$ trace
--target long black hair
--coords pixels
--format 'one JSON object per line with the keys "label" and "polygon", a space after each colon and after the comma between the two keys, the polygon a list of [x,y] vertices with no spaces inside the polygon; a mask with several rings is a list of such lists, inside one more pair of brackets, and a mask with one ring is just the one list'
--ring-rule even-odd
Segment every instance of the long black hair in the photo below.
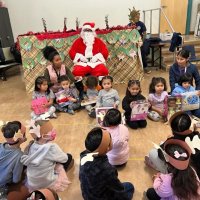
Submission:
{"label": "long black hair", "polygon": [[172,133],[175,134],[177,132],[182,132],[188,130],[190,127],[192,122],[191,119],[187,113],[183,113],[179,115],[178,115],[171,121],[171,125]]}
{"label": "long black hair", "polygon": [[133,102],[131,101],[136,101],[137,100],[137,96],[139,99],[139,96],[136,95],[134,96],[131,94],[128,88],[132,87],[133,85],[137,85],[140,89],[138,94],[141,94],[141,90],[140,81],[138,80],[129,80],[126,91],[126,96],[128,103]]}
{"label": "long black hair", "polygon": [[[197,176],[194,170],[189,166],[184,170],[179,170],[174,167],[168,163],[168,172],[173,174],[171,185],[175,195],[179,198],[178,199],[184,200],[195,199],[200,199],[200,195],[198,194],[198,190],[199,184],[197,180]],[[180,146],[178,145],[172,144],[168,144],[165,150],[167,154],[174,158],[178,160],[186,160],[188,157],[187,151]],[[187,157],[183,157],[181,156],[178,158],[174,157],[175,151],[179,152],[179,154],[181,154],[186,153]]]}
{"label": "long black hair", "polygon": [[[38,76],[35,80],[35,89],[34,90],[39,92],[40,90],[41,89],[37,86],[40,85],[45,81],[48,83],[47,78],[46,80],[45,76]],[[49,84],[46,92],[48,95],[50,93]]]}
{"label": "long black hair", "polygon": [[108,127],[112,126],[116,126],[120,124],[121,124],[122,119],[121,114],[121,112],[117,109],[113,109],[115,108],[108,110],[103,120],[103,126]]}
{"label": "long black hair", "polygon": [[51,62],[52,62],[55,56],[60,54],[58,52],[53,46],[47,46],[41,51],[43,52],[43,56],[48,60]]}
{"label": "long black hair", "polygon": [[151,82],[149,86],[149,93],[155,93],[156,91],[155,92],[155,87],[158,83],[162,83],[164,86],[164,91],[167,91],[167,87],[166,80],[162,77],[153,77]]}
{"label": "long black hair", "polygon": [[192,86],[192,76],[188,73],[181,75],[178,81],[178,85],[183,86],[181,85],[185,82],[189,82]]}
{"label": "long black hair", "polygon": [[177,56],[184,57],[182,58],[188,59],[190,55],[190,51],[186,50],[187,49],[183,49],[179,51],[178,50]]}

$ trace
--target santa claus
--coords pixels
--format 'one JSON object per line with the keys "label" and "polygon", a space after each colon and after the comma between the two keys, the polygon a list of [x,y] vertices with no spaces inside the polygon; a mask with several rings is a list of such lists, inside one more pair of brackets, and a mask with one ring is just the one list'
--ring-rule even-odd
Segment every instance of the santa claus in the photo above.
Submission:
{"label": "santa claus", "polygon": [[72,73],[76,76],[84,76],[88,75],[99,76],[104,76],[108,75],[108,70],[105,66],[105,62],[108,57],[108,50],[104,42],[98,38],[96,37],[96,33],[94,28],[95,24],[93,23],[85,23],[82,28],[80,35],[81,37],[76,40],[75,41],[72,46],[69,52],[69,54],[74,63],[74,67]]}

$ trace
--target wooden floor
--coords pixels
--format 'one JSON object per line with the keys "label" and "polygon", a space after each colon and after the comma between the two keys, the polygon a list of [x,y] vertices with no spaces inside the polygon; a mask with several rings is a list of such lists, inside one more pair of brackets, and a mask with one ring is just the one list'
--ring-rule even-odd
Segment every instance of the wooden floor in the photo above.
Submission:
{"label": "wooden floor", "polygon": [[[144,157],[152,147],[151,141],[158,143],[162,140],[165,140],[168,135],[170,135],[170,131],[169,127],[161,122],[153,122],[148,120],[147,128],[143,129],[133,130],[130,129],[130,158],[127,165],[123,170],[119,171],[119,177],[121,181],[129,181],[134,184],[135,188],[134,200],[141,200],[143,196],[143,192],[149,187],[152,186],[152,176],[155,172],[144,165]],[[88,131],[96,125],[96,121],[89,118],[85,110],[81,110],[73,116],[65,113],[59,113],[57,119],[51,120],[56,129],[57,129],[58,135],[55,141],[63,150],[63,151],[72,153],[75,159],[75,166],[68,174],[69,177],[72,183],[69,187],[67,191],[59,194],[62,200],[79,200],[83,199],[81,195],[80,186],[78,177],[79,169],[79,153],[84,150],[84,141]],[[23,77],[19,70],[10,73],[7,81],[0,81],[0,120],[8,121],[17,120],[21,121],[23,124],[28,119],[30,119],[30,106],[31,94],[27,94],[25,90],[25,86],[23,82]],[[153,71],[150,75],[145,74],[142,84],[142,92],[146,97],[148,93],[148,87],[152,77],[155,76],[162,76],[168,81],[168,72],[162,71]],[[126,90],[126,85],[113,85],[119,92],[121,99],[123,98]],[[2,135],[0,135],[0,142],[4,142]],[[27,132],[28,141],[32,139]],[[24,148],[25,144],[21,147]]]}

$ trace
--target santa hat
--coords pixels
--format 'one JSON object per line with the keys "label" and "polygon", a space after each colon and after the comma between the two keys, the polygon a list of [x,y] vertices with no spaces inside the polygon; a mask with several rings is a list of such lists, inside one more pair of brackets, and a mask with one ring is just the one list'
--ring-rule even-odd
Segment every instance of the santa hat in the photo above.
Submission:
{"label": "santa hat", "polygon": [[95,23],[93,22],[87,22],[83,24],[82,30],[87,29],[91,29],[89,30],[95,31],[95,27],[94,29],[95,25]]}

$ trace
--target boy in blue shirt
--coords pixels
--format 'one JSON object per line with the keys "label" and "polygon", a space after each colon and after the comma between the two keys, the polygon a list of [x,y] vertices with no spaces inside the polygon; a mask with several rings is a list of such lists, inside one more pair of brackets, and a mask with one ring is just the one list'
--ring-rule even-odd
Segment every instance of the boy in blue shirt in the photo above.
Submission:
{"label": "boy in blue shirt", "polygon": [[0,170],[1,174],[0,183],[0,190],[2,195],[7,189],[8,185],[13,184],[11,183],[16,183],[20,182],[23,169],[23,165],[20,161],[21,157],[23,153],[20,148],[21,144],[26,141],[25,130],[26,130],[24,126],[18,121],[12,121],[3,126],[1,130],[6,141],[5,143],[1,143],[0,146]]}

